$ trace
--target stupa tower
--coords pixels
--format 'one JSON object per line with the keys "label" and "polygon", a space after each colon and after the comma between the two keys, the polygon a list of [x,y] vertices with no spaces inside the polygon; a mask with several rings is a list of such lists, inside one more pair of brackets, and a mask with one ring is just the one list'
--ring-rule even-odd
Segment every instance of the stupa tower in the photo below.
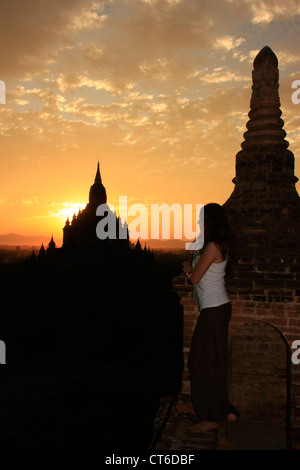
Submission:
{"label": "stupa tower", "polygon": [[[296,288],[295,282],[299,252],[300,206],[300,199],[295,186],[298,179],[294,174],[294,154],[288,149],[289,143],[285,139],[284,122],[281,118],[282,112],[280,108],[278,60],[273,51],[266,45],[254,59],[252,76],[253,80],[249,117],[242,147],[236,156],[236,175],[233,181],[235,188],[224,207],[228,215],[235,239],[235,251],[231,266],[231,275],[233,279],[239,279],[239,284],[243,283],[254,290],[259,283],[257,279],[273,279],[276,273],[278,283],[283,287]],[[263,293],[268,294],[265,288]]]}

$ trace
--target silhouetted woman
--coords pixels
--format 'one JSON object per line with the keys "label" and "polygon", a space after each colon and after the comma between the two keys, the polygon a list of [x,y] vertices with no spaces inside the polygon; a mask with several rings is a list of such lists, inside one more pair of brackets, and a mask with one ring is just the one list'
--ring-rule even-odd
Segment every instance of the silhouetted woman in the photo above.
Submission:
{"label": "silhouetted woman", "polygon": [[230,239],[230,233],[226,217],[222,207],[218,204],[211,203],[204,206],[204,242],[202,248],[191,264],[186,260],[183,264],[183,269],[189,281],[194,285],[194,289],[199,306],[200,314],[193,335],[188,362],[188,366],[190,374],[191,394],[192,404],[200,421],[189,429],[194,432],[201,432],[218,429],[220,422],[235,420],[238,413],[228,400],[227,381],[228,357],[228,326],[231,316],[231,304],[226,291],[224,282],[225,270],[228,258]]}

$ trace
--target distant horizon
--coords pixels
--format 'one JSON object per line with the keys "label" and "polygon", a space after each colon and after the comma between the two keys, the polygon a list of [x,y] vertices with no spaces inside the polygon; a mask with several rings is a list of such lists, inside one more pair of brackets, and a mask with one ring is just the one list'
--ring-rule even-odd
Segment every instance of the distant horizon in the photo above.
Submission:
{"label": "distant horizon", "polygon": [[[48,236],[44,235],[26,235],[15,233],[9,233],[5,234],[0,234],[0,248],[4,246],[8,246],[15,247],[17,246],[30,248],[32,246],[36,248],[36,249],[40,248],[41,244],[47,245],[50,242],[52,235]],[[168,250],[185,250],[185,240],[179,240],[173,239],[167,240],[139,239],[139,240],[143,249],[146,245],[146,247],[154,250]],[[53,239],[56,244],[57,249],[58,248],[62,247],[63,242],[63,238],[60,239],[53,236]],[[133,240],[129,238],[130,242],[135,245],[137,242],[137,240]]]}

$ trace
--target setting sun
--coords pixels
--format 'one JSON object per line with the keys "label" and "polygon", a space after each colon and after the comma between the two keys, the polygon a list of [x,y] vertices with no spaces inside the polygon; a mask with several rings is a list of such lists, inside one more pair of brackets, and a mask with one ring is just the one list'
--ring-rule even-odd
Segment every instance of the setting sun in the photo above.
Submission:
{"label": "setting sun", "polygon": [[63,207],[55,213],[51,213],[50,217],[57,217],[61,218],[62,222],[62,227],[67,218],[71,221],[74,215],[78,215],[78,212],[84,209],[86,205],[86,203],[63,202],[62,205]]}

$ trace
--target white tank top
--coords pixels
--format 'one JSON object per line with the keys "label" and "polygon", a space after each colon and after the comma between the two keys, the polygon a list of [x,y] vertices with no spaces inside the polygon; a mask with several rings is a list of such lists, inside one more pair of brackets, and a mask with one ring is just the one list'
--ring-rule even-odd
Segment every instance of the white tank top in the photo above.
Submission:
{"label": "white tank top", "polygon": [[224,280],[226,264],[227,264],[227,258],[223,262],[219,263],[212,263],[200,281],[195,285],[200,310],[211,307],[216,307],[224,304],[230,301],[225,288],[225,282]]}

